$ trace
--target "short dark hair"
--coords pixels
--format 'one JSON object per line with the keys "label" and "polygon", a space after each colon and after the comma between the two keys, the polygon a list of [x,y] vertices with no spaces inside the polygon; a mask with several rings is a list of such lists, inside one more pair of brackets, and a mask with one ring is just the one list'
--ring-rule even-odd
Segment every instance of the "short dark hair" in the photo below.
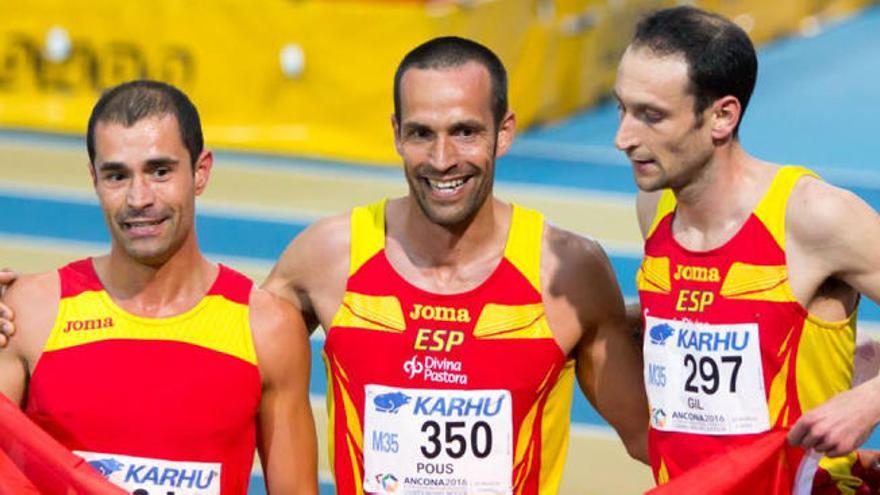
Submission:
{"label": "short dark hair", "polygon": [[[757,58],[753,44],[744,30],[731,21],[719,15],[688,6],[681,6],[656,11],[646,16],[638,23],[631,46],[648,48],[659,55],[681,54],[687,63],[690,82],[690,90],[696,99],[695,111],[698,116],[716,100],[727,95],[733,95],[739,100],[744,114],[755,85],[757,74]],[[739,121],[733,133],[738,133]]]}
{"label": "short dark hair", "polygon": [[188,97],[180,90],[173,86],[163,82],[148,80],[135,80],[120,84],[104,92],[94,107],[88,122],[87,135],[87,146],[90,162],[94,164],[95,154],[95,127],[100,122],[119,123],[129,128],[144,118],[155,116],[172,115],[177,119],[181,140],[189,153],[193,166],[203,150],[203,136],[198,112]]}
{"label": "short dark hair", "polygon": [[407,70],[414,67],[418,69],[443,69],[460,67],[471,61],[476,62],[485,67],[490,75],[491,85],[491,106],[496,128],[497,129],[508,110],[507,75],[505,68],[497,55],[484,45],[468,39],[452,36],[433,38],[411,50],[401,61],[396,71],[394,81],[394,107],[395,117],[400,123],[401,115],[401,105],[400,88],[402,77]]}

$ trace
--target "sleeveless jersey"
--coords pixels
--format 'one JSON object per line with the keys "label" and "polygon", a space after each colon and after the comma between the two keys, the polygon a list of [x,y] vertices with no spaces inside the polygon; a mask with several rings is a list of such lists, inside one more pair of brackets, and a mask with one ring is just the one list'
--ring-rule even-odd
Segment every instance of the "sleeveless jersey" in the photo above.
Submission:
{"label": "sleeveless jersey", "polygon": [[[665,190],[645,243],[645,257],[636,279],[645,323],[645,383],[650,405],[649,455],[656,481],[661,484],[712,457],[752,442],[773,430],[788,428],[804,413],[851,386],[855,341],[856,311],[845,321],[828,322],[811,315],[795,298],[789,283],[785,252],[785,215],[788,198],[799,177],[816,175],[802,167],[781,167],[768,191],[740,229],[723,247],[694,253],[680,245],[673,237],[674,194]],[[821,460],[816,480],[826,477],[822,493],[854,493],[861,481],[849,475],[855,455],[845,458]],[[780,465],[790,485],[794,480],[804,451],[787,447],[780,455]]]}
{"label": "sleeveless jersey", "polygon": [[330,452],[338,493],[439,493],[448,494],[495,493],[535,494],[557,492],[567,447],[574,372],[573,361],[568,361],[553,337],[544,312],[540,287],[540,257],[544,218],[538,213],[515,205],[503,259],[486,281],[471,291],[452,295],[435,294],[419,289],[402,278],[389,263],[385,253],[384,200],[368,207],[354,209],[351,216],[351,265],[345,295],[326,338],[324,353],[329,379],[328,397]]}
{"label": "sleeveless jersey", "polygon": [[249,325],[248,304],[252,281],[221,264],[217,278],[205,297],[193,309],[173,317],[153,319],[132,315],[115,304],[102,285],[89,258],[60,268],[61,296],[57,318],[30,381],[26,409],[27,415],[66,447],[79,454],[113,483],[140,495],[173,495],[246,494],[256,441],[256,416],[261,394],[261,381]]}

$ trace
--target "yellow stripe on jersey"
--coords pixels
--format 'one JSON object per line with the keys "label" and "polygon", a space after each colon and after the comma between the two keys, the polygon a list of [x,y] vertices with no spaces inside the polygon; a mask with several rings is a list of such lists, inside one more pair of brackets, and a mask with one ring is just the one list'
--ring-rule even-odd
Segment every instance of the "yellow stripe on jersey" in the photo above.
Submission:
{"label": "yellow stripe on jersey", "polygon": [[[553,414],[553,418],[548,418],[546,407],[550,406],[549,401],[554,392],[563,395],[555,397],[559,401],[565,402],[566,381],[567,377],[560,375],[558,381],[551,387],[550,380],[554,369],[550,368],[546,373],[536,393],[536,398],[521,424],[518,432],[513,465],[515,471],[519,474],[514,481],[514,492],[518,493],[518,489],[525,480],[525,475],[532,472],[536,455],[540,455],[541,463],[549,452],[559,453],[565,451],[551,450],[542,436],[542,446],[543,452],[536,454],[538,444],[535,435],[535,426],[540,412],[541,422],[552,420],[561,431],[564,424],[564,431],[556,432],[558,434],[564,434],[567,446],[568,428],[567,418],[570,413],[573,380],[568,379],[568,405],[562,409],[562,421],[558,421],[560,414],[558,410]],[[539,474],[542,483],[545,475],[549,476],[550,472],[546,473],[542,470]],[[543,485],[539,489],[540,493],[556,493],[553,491],[546,491]],[[565,404],[555,404],[551,407],[555,408]],[[564,462],[564,458],[560,463],[559,470]],[[558,476],[554,482],[559,483]],[[542,434],[545,431],[542,424]],[[569,367],[567,362],[566,367],[562,371]]]}
{"label": "yellow stripe on jersey", "polygon": [[559,455],[560,452],[566,452],[568,447],[569,439],[570,414],[573,395],[575,361],[571,358],[565,364],[556,383],[551,390],[546,403],[541,424],[542,445],[541,460],[540,485],[539,493],[558,493],[561,478],[565,462],[565,456]]}
{"label": "yellow stripe on jersey", "polygon": [[[519,430],[515,450],[514,467],[528,460],[527,455],[529,448],[533,445],[534,425],[538,415],[538,409],[540,401],[538,398],[532,405],[522,422]],[[528,473],[530,469],[524,469],[523,472]]]}
{"label": "yellow stripe on jersey", "polygon": [[329,358],[325,351],[322,350],[322,358],[324,363],[326,376],[329,377],[327,381],[326,402],[327,406],[328,422],[327,426],[328,444],[327,446],[328,450],[329,466],[334,466],[335,444],[335,429],[336,419],[335,415],[334,382],[331,366],[330,368]]}
{"label": "yellow stripe on jersey", "polygon": [[640,269],[637,274],[637,289],[641,291],[667,294],[671,293],[670,261],[668,257],[659,257],[645,256]]}
{"label": "yellow stripe on jersey", "polygon": [[535,458],[536,443],[530,441],[527,445],[528,449],[525,454],[521,462],[515,466],[514,470],[516,474],[514,478],[513,487],[513,493],[521,493],[525,491],[523,485],[527,479],[527,475],[532,471]]}
{"label": "yellow stripe on jersey", "polygon": [[353,442],[350,434],[347,438],[347,443],[350,459],[350,465],[352,469],[352,479],[356,481],[353,483],[355,487],[356,495],[363,495],[363,484],[360,479],[360,474],[358,470],[357,453],[359,451]]}
{"label": "yellow stripe on jersey", "polygon": [[[789,411],[786,405],[788,402],[787,386],[789,373],[789,366],[792,348],[788,347],[785,351],[783,359],[783,363],[776,375],[772,379],[768,396],[768,401],[769,423],[774,426],[780,427],[784,427],[788,426]],[[781,422],[777,423],[781,418]]]}
{"label": "yellow stripe on jersey", "polygon": [[337,360],[334,360],[334,368],[339,372],[333,374],[333,379],[340,382],[333,385],[339,392],[342,399],[343,410],[346,420],[346,429],[350,437],[354,437],[355,444],[359,452],[362,451],[363,440],[363,434],[357,408],[349,393],[347,386],[343,381],[348,381],[346,373]]}
{"label": "yellow stripe on jersey", "polygon": [[731,266],[721,288],[721,295],[729,299],[770,301],[775,302],[794,302],[795,300],[787,284],[788,278],[786,265],[752,265],[739,262],[735,262]]}
{"label": "yellow stripe on jersey", "polygon": [[[323,354],[328,375],[328,386],[327,399],[329,420],[328,425],[328,448],[331,468],[335,465],[334,460],[335,450],[336,404],[334,392],[338,390],[341,398],[341,405],[345,420],[345,436],[344,440],[348,450],[353,480],[359,480],[357,453],[362,451],[362,440],[363,434],[357,410],[348,392],[347,385],[348,379],[347,374],[335,359],[330,363],[331,358],[325,353]],[[358,494],[363,494],[363,490],[360,482],[354,482]],[[334,477],[338,474],[334,472]]]}
{"label": "yellow stripe on jersey", "polygon": [[811,315],[804,322],[804,326],[800,339],[796,365],[798,398],[803,412],[807,412],[828,400],[833,396],[850,388],[853,374],[853,360],[855,351],[856,313],[855,310],[846,321],[834,322],[825,322]]}
{"label": "yellow stripe on jersey", "polygon": [[864,483],[862,479],[853,475],[852,471],[852,467],[858,460],[858,455],[854,452],[846,456],[833,458],[827,457],[820,458],[819,466],[827,472],[834,481],[840,495],[855,495],[858,488]]}
{"label": "yellow stripe on jersey", "polygon": [[777,353],[777,357],[782,357],[783,353],[787,352],[788,348],[791,338],[794,333],[794,328],[791,328],[782,343]]}
{"label": "yellow stripe on jersey", "polygon": [[386,198],[367,206],[354,208],[351,215],[350,268],[349,276],[353,275],[359,270],[361,266],[383,249],[385,245],[385,221],[384,214]]}
{"label": "yellow stripe on jersey", "polygon": [[474,337],[480,339],[530,339],[553,338],[553,335],[546,320],[544,313],[543,303],[523,305],[502,305],[489,303],[485,305],[473,332]]}
{"label": "yellow stripe on jersey", "polygon": [[534,210],[521,207],[514,203],[510,228],[504,254],[505,258],[514,265],[539,293],[541,292],[540,277],[540,256],[542,243],[544,222],[543,215]]}
{"label": "yellow stripe on jersey", "polygon": [[674,211],[676,204],[676,200],[673,192],[669,189],[664,189],[655,211],[655,215],[652,221],[652,223],[645,237],[646,240],[651,237],[662,219]]}
{"label": "yellow stripe on jersey", "polygon": [[669,476],[668,469],[666,465],[665,460],[661,458],[661,462],[660,466],[658,470],[657,481],[657,485],[663,485],[669,482],[670,477]]}
{"label": "yellow stripe on jersey", "polygon": [[398,299],[393,296],[376,296],[361,294],[353,292],[345,292],[342,304],[334,317],[331,328],[348,327],[396,333],[405,333],[406,327],[402,307]]}
{"label": "yellow stripe on jersey", "polygon": [[145,318],[128,313],[118,308],[105,291],[85,291],[75,296],[62,298],[59,304],[58,316],[44,348],[45,353],[82,345],[111,340],[150,340],[179,342],[194,345],[232,356],[255,365],[257,361],[249,325],[248,307],[231,301],[219,295],[207,295],[192,309],[179,315],[165,318]]}
{"label": "yellow stripe on jersey", "polygon": [[798,180],[804,175],[818,178],[817,174],[803,167],[797,166],[784,166],[778,170],[767,193],[753,212],[761,221],[776,241],[780,248],[785,249],[785,223],[786,205],[791,192]]}

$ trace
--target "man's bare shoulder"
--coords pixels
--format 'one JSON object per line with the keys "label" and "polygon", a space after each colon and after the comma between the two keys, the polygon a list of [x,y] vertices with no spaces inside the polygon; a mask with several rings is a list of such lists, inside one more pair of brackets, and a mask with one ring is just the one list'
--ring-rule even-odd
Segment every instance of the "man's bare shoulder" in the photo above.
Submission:
{"label": "man's bare shoulder", "polygon": [[842,237],[846,238],[864,228],[875,227],[880,220],[876,212],[866,202],[850,191],[832,185],[812,177],[803,177],[795,186],[789,199],[786,216],[786,225],[787,237],[794,240],[804,249],[822,248],[832,243],[839,242]]}
{"label": "man's bare shoulder", "polygon": [[19,277],[6,291],[3,298],[4,302],[10,306],[14,312],[16,332],[11,340],[12,344],[21,349],[36,349],[41,347],[53,325],[57,314],[60,297],[60,279],[57,271],[49,271],[35,274],[26,274]]}
{"label": "man's bare shoulder", "polygon": [[557,226],[548,224],[545,228],[543,256],[555,266],[578,267],[582,269],[593,269],[602,267],[608,260],[599,242],[592,238],[575,233]]}
{"label": "man's bare shoulder", "polygon": [[254,288],[251,292],[249,302],[250,327],[261,372],[265,372],[285,365],[283,361],[289,359],[299,359],[298,353],[302,353],[302,342],[307,340],[308,333],[300,313],[292,304],[264,289]]}
{"label": "man's bare shoulder", "polygon": [[296,248],[292,253],[285,252],[285,256],[289,254],[293,256],[302,256],[311,260],[336,260],[341,253],[348,253],[351,236],[351,212],[346,213],[320,219],[310,225],[297,236],[290,244]]}
{"label": "man's bare shoulder", "polygon": [[586,297],[595,298],[597,294],[609,292],[615,293],[619,291],[609,259],[599,242],[594,239],[551,225],[546,225],[542,255],[542,278],[547,286],[544,293],[552,297],[564,296],[573,301]]}
{"label": "man's bare shoulder", "polygon": [[561,346],[566,352],[570,352],[585,335],[592,337],[596,329],[605,322],[618,320],[623,321],[625,314],[622,298],[609,260],[600,244],[595,240],[548,224],[545,230],[542,257],[542,294],[548,319]]}
{"label": "man's bare shoulder", "polygon": [[351,235],[350,230],[350,214],[347,213],[321,219],[310,225],[292,240],[279,259],[263,287],[277,293],[283,287],[301,289],[308,284],[311,278],[339,266],[347,267]]}
{"label": "man's bare shoulder", "polygon": [[60,287],[59,274],[57,270],[53,270],[31,274],[22,274],[10,285],[4,295],[4,300],[13,300],[13,298],[29,297],[50,298],[54,295],[56,298],[60,296]]}

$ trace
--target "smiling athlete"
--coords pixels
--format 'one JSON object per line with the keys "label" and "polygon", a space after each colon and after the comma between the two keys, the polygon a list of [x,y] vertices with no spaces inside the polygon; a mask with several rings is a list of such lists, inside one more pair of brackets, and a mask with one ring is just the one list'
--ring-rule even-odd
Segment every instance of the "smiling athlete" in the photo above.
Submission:
{"label": "smiling athlete", "polygon": [[538,212],[501,201],[492,195],[496,160],[508,151],[515,133],[515,116],[508,110],[506,70],[493,52],[475,42],[447,36],[429,41],[407,54],[397,70],[394,88],[395,113],[390,121],[409,187],[408,196],[380,202],[313,224],[291,243],[264,286],[296,303],[312,325],[319,323],[327,330],[325,357],[329,379],[328,399],[331,458],[339,494],[391,493],[397,490],[454,493],[503,493],[532,494],[557,492],[567,448],[572,390],[575,377],[598,410],[615,427],[633,456],[644,460],[647,411],[641,383],[638,345],[626,323],[622,298],[607,258],[596,242],[547,224]]}
{"label": "smiling athlete", "polygon": [[22,406],[29,417],[66,447],[83,457],[113,482],[136,494],[171,493],[195,495],[247,493],[256,444],[259,448],[269,493],[317,493],[314,426],[308,401],[309,348],[304,325],[297,311],[283,300],[253,286],[251,281],[228,267],[212,263],[200,253],[195,233],[195,198],[206,188],[214,159],[204,147],[197,110],[182,92],[166,84],[138,80],[111,89],[96,104],[88,125],[89,171],[111,235],[110,254],[76,261],[56,271],[22,277],[5,293],[5,301],[16,311],[18,332],[7,348],[0,350],[0,391]]}

